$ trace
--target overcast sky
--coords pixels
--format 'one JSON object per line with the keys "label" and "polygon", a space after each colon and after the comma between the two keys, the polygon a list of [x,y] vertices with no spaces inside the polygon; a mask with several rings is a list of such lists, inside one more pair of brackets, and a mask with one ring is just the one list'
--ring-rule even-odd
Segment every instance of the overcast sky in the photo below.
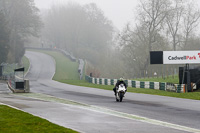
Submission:
{"label": "overcast sky", "polygon": [[135,7],[137,6],[138,2],[138,0],[35,0],[36,6],[41,9],[44,8],[50,8],[51,6],[51,5],[59,3],[60,4],[69,3],[67,2],[72,1],[81,4],[81,5],[91,3],[96,3],[99,8],[103,11],[105,16],[110,20],[111,20],[116,27],[120,30],[122,30],[122,29],[126,23],[130,21],[134,21],[134,17]]}
{"label": "overcast sky", "polygon": [[[134,15],[136,11],[135,7],[138,5],[138,1],[140,0],[35,0],[36,6],[40,8],[40,9],[45,8],[50,8],[54,3],[54,5],[59,4],[64,4],[73,1],[71,2],[75,2],[81,4],[81,5],[91,3],[96,3],[98,7],[102,10],[107,18],[113,22],[114,26],[115,26],[120,30],[129,22],[134,22]],[[196,1],[200,8],[200,0],[193,0]]]}

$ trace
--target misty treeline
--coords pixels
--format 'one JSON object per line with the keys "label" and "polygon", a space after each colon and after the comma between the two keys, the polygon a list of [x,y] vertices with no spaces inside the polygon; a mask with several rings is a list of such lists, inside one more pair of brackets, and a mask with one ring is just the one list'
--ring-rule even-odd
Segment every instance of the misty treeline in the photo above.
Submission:
{"label": "misty treeline", "polygon": [[45,47],[50,47],[63,49],[69,52],[74,56],[82,59],[87,60],[87,74],[93,73],[92,74],[97,77],[101,76],[106,77],[110,77],[118,74],[118,69],[116,70],[116,64],[114,64],[115,60],[121,61],[116,58],[118,58],[115,54],[113,48],[114,38],[114,27],[111,21],[106,17],[101,9],[97,7],[97,5],[93,3],[84,5],[80,5],[76,3],[71,2],[64,5],[56,5],[47,11],[44,11],[43,16],[44,23],[45,27],[42,33],[42,45]]}
{"label": "misty treeline", "polygon": [[[0,62],[20,62],[21,58],[24,54],[24,45],[31,44],[31,46],[35,46],[39,44],[40,47],[60,48],[69,52],[77,58],[81,58],[87,61],[87,74],[93,73],[93,76],[97,77],[112,78],[118,78],[122,76],[126,78],[133,78],[139,76],[144,76],[150,73],[165,71],[165,72],[170,70],[174,71],[173,66],[154,65],[150,65],[149,53],[150,51],[167,50],[199,50],[200,42],[199,32],[198,28],[200,15],[199,9],[194,0],[189,0],[185,1],[181,0],[140,0],[139,4],[133,13],[133,16],[137,16],[131,22],[124,26],[123,31],[118,31],[109,19],[104,14],[102,10],[93,3],[85,5],[81,5],[71,2],[67,4],[59,5],[53,5],[50,9],[39,12],[34,3],[34,0],[0,0]],[[40,41],[36,43],[31,36],[38,37]],[[43,27],[41,31],[39,30]]]}
{"label": "misty treeline", "polygon": [[168,74],[174,74],[174,68],[179,66],[178,65],[174,66],[166,65],[168,66],[160,65],[150,65],[150,51],[163,51],[170,50],[168,51],[185,50],[199,50],[200,42],[199,32],[198,28],[200,15],[199,7],[195,1],[187,0],[189,1],[177,0],[141,0],[136,10],[137,15],[134,21],[133,20],[134,25],[130,23],[126,25],[119,35],[118,39],[119,45],[119,49],[121,49],[121,53],[126,64],[126,69],[128,76],[140,77],[151,76],[153,72],[159,73],[169,71],[171,72]]}
{"label": "misty treeline", "polygon": [[[161,65],[150,65],[150,51],[167,50],[198,50],[199,46],[200,40],[197,28],[199,23],[200,13],[197,4],[193,1],[171,0],[140,0],[139,4],[135,10],[136,15],[135,19],[124,27],[123,31],[117,31],[111,22],[95,4],[80,5],[75,3],[69,3],[65,5],[54,6],[43,14],[43,18],[45,26],[42,35],[43,44],[49,44],[49,47],[55,47],[67,50],[68,51],[78,58],[82,58],[87,60],[89,68],[87,70],[87,74],[92,72],[94,76],[98,77],[117,78],[122,76],[126,78],[143,77],[148,73],[151,77],[153,72],[159,73],[169,70],[164,70],[165,66]],[[168,65],[169,69],[174,71],[173,67]],[[172,72],[168,73],[172,75]]]}
{"label": "misty treeline", "polygon": [[34,0],[0,0],[0,64],[3,62],[16,63],[20,63],[21,59],[24,55],[25,50],[24,49],[24,44],[30,36],[38,36],[39,31],[42,24],[39,15],[39,10],[35,7]]}

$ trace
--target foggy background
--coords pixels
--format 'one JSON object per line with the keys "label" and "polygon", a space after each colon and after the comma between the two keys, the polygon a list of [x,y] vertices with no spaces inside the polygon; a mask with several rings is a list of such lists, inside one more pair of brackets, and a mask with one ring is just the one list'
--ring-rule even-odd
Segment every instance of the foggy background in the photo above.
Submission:
{"label": "foggy background", "polygon": [[189,0],[185,1],[181,0],[112,0],[75,0],[71,1],[63,0],[12,0],[0,0],[0,26],[1,30],[0,37],[0,63],[5,62],[14,63],[12,62],[20,63],[25,51],[23,47],[58,48],[67,51],[77,58],[83,58],[87,63],[86,74],[93,73],[93,77],[114,78],[124,77],[127,78],[136,78],[153,77],[155,72],[159,76],[165,76],[177,74],[179,65],[150,65],[149,52],[154,51],[200,50],[200,34],[199,25],[200,19],[199,0]]}
{"label": "foggy background", "polygon": [[52,5],[61,4],[66,4],[69,2],[74,2],[78,3],[82,5],[90,3],[96,3],[99,8],[104,12],[105,16],[112,20],[114,25],[121,31],[124,26],[124,25],[130,21],[132,21],[134,20],[134,16],[135,8],[138,4],[139,0],[35,0],[36,6],[41,9],[47,9],[51,8]]}

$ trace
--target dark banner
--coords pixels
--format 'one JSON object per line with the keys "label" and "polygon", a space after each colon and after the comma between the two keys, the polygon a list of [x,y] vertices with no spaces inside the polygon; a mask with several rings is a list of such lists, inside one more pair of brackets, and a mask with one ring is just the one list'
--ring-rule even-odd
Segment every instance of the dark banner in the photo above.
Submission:
{"label": "dark banner", "polygon": [[24,89],[24,82],[17,82],[16,81],[15,86],[16,84],[15,89]]}
{"label": "dark banner", "polygon": [[24,71],[24,68],[18,68],[20,69],[15,69],[15,72]]}
{"label": "dark banner", "polygon": [[150,54],[150,64],[163,64],[163,51],[151,51]]}

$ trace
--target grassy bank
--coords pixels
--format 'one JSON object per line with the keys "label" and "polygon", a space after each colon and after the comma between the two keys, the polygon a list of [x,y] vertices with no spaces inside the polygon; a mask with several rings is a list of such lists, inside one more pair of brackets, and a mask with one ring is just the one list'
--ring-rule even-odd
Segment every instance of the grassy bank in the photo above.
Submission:
{"label": "grassy bank", "polygon": [[79,79],[78,68],[78,62],[72,62],[66,57],[61,53],[54,51],[39,50],[35,50],[33,51],[40,52],[47,54],[51,56],[55,59],[56,65],[56,72],[53,78],[53,80],[77,80]]}
{"label": "grassy bank", "polygon": [[[163,91],[150,89],[134,88],[128,88],[128,92],[139,93],[155,95],[165,96],[181,98],[192,99],[196,100],[200,100],[200,92],[186,93],[178,93]],[[54,76],[54,80],[64,83],[70,84],[73,85],[89,87],[102,89],[109,90],[113,91],[112,90],[114,86],[106,85],[99,85],[88,83],[87,81],[83,80],[78,80],[78,78],[71,79],[69,78],[61,78],[58,76]],[[73,67],[66,69],[61,69],[66,67],[62,66],[63,65],[62,61],[58,61],[62,58],[67,58],[65,57],[60,57],[63,55],[57,54],[52,54],[55,52],[51,52],[41,51],[48,54],[53,56],[52,57],[56,60],[56,75],[62,75],[62,73],[66,73],[65,76],[68,76],[68,72],[65,71],[72,71],[71,75],[75,75],[70,77],[78,77],[77,74],[78,65],[77,67]],[[159,78],[139,79],[135,79],[133,80],[146,81],[163,82],[178,83],[178,76],[173,77],[175,78],[171,77],[171,78],[169,77],[165,79]],[[66,60],[66,64],[71,63],[71,61],[67,59]],[[76,66],[75,64],[74,66]],[[63,71],[60,71],[61,70]]]}
{"label": "grassy bank", "polygon": [[169,76],[164,78],[160,77],[156,78],[158,77],[150,78],[146,78],[138,79],[134,79],[132,80],[145,81],[158,82],[165,82],[177,84],[179,83],[179,79],[178,75],[174,75],[176,76]]}
{"label": "grassy bank", "polygon": [[77,132],[70,129],[67,129],[63,127],[59,126],[48,121],[21,111],[14,109],[4,105],[0,105],[0,132],[5,133],[77,133]]}
{"label": "grassy bank", "polygon": [[30,65],[30,63],[27,57],[24,56],[22,59],[23,64],[25,68],[25,74],[28,70]]}

